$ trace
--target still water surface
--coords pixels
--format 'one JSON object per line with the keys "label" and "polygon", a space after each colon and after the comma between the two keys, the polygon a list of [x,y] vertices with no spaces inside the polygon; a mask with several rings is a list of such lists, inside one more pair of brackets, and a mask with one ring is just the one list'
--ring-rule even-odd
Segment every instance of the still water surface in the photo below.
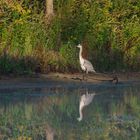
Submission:
{"label": "still water surface", "polygon": [[68,88],[61,88],[57,87],[49,88],[25,88],[6,89],[0,90],[0,140],[140,140],[140,84],[129,84],[127,85],[111,85],[113,86],[103,85],[82,87]]}

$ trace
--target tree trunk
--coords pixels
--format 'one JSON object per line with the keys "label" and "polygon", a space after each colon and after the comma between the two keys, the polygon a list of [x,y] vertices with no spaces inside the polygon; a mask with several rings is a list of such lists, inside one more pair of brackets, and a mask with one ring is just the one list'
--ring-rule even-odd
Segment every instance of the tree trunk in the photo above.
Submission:
{"label": "tree trunk", "polygon": [[46,16],[52,16],[54,14],[53,7],[53,0],[46,0]]}

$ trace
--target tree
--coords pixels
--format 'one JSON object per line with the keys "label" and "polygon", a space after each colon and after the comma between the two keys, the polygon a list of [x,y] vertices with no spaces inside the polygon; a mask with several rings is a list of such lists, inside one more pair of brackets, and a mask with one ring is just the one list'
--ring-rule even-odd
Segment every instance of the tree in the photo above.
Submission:
{"label": "tree", "polygon": [[48,17],[53,16],[54,12],[53,7],[53,0],[46,0],[46,17],[50,16]]}

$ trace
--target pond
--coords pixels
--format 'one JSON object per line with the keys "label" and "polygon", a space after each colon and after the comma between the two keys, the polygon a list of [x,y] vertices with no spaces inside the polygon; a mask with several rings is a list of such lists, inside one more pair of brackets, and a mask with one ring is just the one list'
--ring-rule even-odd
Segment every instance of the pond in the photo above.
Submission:
{"label": "pond", "polygon": [[130,84],[125,84],[111,85],[107,84],[89,85],[75,85],[67,87],[63,87],[55,86],[47,88],[43,87],[22,88],[16,87],[18,88],[0,89],[0,139],[3,140],[125,140],[140,140],[140,83]]}

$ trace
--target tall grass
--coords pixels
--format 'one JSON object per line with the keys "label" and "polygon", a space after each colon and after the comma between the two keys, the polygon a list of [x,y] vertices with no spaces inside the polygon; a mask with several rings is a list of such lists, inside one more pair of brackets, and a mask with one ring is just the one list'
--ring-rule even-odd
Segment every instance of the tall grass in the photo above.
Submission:
{"label": "tall grass", "polygon": [[12,3],[7,3],[3,0],[0,4],[0,73],[7,73],[13,72],[18,73],[24,73],[24,71],[36,72],[63,71],[71,72],[79,70],[77,50],[74,48],[78,43],[87,44],[87,46],[83,45],[86,48],[88,48],[88,57],[95,66],[97,71],[139,71],[140,65],[140,28],[139,19],[140,21],[138,6],[139,8],[140,3],[128,1],[124,2],[116,1],[94,1],[90,2],[86,1],[77,1],[73,0],[63,1],[54,1],[54,6],[55,14],[51,21],[48,23],[44,13],[45,9],[45,1],[34,0],[32,3],[26,0],[20,1],[15,1]]}

